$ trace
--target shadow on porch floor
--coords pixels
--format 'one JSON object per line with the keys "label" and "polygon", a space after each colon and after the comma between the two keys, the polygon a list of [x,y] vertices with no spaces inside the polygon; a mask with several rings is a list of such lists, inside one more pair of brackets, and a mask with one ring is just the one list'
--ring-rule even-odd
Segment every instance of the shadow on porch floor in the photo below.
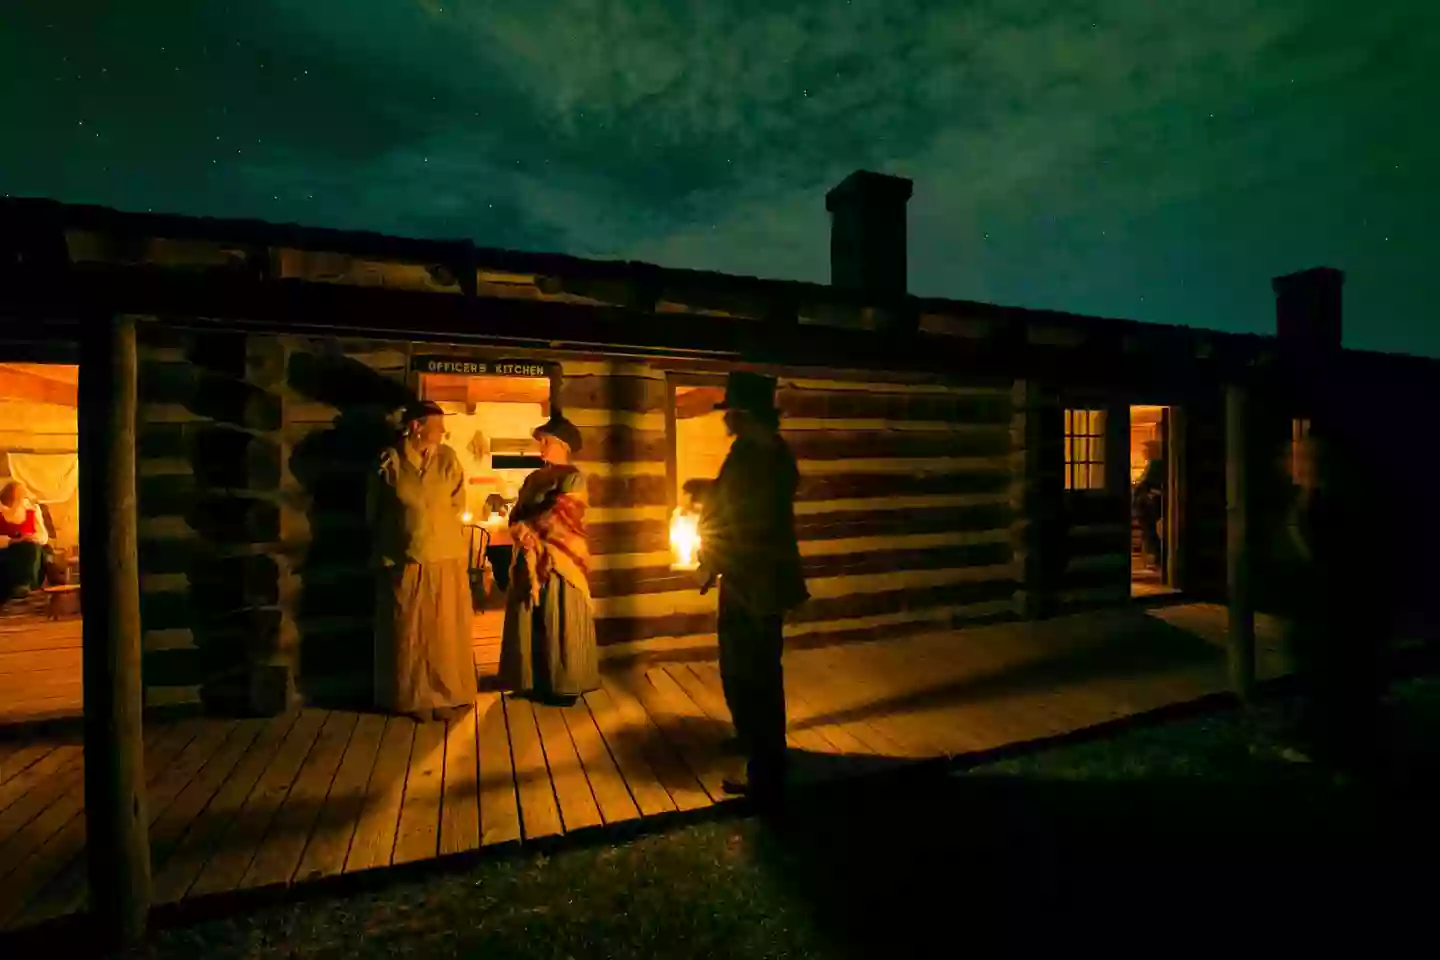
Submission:
{"label": "shadow on porch floor", "polygon": [[[451,855],[575,835],[705,810],[725,800],[720,781],[737,767],[718,747],[730,727],[714,662],[660,663],[606,675],[604,686],[570,708],[543,706],[493,693],[482,694],[473,713],[444,725],[349,711],[308,709],[270,719],[198,718],[146,727],[145,747],[155,897],[159,904],[196,903],[241,891],[273,890]],[[926,759],[964,756],[1057,736],[1223,692],[1223,609],[1189,605],[1152,610],[1121,610],[839,647],[787,651],[786,679],[797,782],[856,777]],[[85,907],[82,751],[77,741],[53,738],[0,744],[0,924],[13,929],[76,913]],[[1275,675],[1279,665],[1262,657],[1261,676]],[[1262,622],[1262,649],[1275,629]]]}

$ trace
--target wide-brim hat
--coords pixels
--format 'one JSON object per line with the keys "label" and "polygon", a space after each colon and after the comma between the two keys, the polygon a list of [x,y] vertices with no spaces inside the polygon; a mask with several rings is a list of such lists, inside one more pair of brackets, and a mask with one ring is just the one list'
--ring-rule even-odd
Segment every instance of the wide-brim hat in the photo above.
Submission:
{"label": "wide-brim hat", "polygon": [[775,378],[746,371],[735,371],[728,374],[724,399],[715,406],[716,410],[739,410],[756,414],[771,415],[778,412],[775,403],[775,397],[777,382]]}
{"label": "wide-brim hat", "polygon": [[581,435],[577,427],[561,415],[556,414],[533,431],[532,436],[537,440],[543,435],[549,435],[565,443],[572,454],[579,452],[582,447]]}
{"label": "wide-brim hat", "polygon": [[403,420],[408,423],[418,421],[431,416],[445,416],[445,411],[436,402],[428,400],[421,400],[413,403],[406,407],[403,413]]}

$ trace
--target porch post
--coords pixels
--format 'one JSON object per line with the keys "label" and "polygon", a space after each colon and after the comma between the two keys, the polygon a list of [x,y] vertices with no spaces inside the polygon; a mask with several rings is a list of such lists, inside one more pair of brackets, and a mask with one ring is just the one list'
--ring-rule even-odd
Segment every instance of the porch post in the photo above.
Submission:
{"label": "porch post", "polygon": [[1228,613],[1228,663],[1231,688],[1242,701],[1248,703],[1253,697],[1255,678],[1255,639],[1253,598],[1251,590],[1251,568],[1249,526],[1249,449],[1247,430],[1249,400],[1246,386],[1230,382],[1225,389],[1226,562]]}
{"label": "porch post", "polygon": [[137,541],[136,447],[137,380],[136,330],[134,317],[100,314],[84,317],[79,398],[79,439],[84,570],[83,615],[84,747],[85,814],[90,908],[97,934],[110,949],[132,944],[144,934],[151,898],[150,858],[142,746],[142,683]]}

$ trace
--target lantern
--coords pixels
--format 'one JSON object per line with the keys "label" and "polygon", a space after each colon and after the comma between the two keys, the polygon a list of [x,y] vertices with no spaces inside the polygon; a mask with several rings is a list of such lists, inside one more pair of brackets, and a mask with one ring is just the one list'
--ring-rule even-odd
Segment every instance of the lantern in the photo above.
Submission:
{"label": "lantern", "polygon": [[677,507],[672,514],[669,536],[672,554],[671,570],[680,571],[692,571],[699,569],[699,559],[700,539],[698,527],[698,516],[682,507]]}

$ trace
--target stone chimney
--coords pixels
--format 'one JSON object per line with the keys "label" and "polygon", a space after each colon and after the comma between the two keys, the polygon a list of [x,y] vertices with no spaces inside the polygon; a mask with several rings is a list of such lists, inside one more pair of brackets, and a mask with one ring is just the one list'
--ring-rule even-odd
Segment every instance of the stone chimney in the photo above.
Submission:
{"label": "stone chimney", "polygon": [[826,209],[831,213],[831,285],[852,292],[871,294],[883,299],[904,297],[907,292],[907,231],[905,206],[912,194],[913,184],[909,179],[857,170],[826,194]]}
{"label": "stone chimney", "polygon": [[1339,352],[1342,345],[1342,292],[1344,275],[1339,269],[1318,267],[1272,279],[1272,286],[1276,294],[1277,316],[1276,334],[1282,349],[1298,355],[1310,357],[1323,356]]}

